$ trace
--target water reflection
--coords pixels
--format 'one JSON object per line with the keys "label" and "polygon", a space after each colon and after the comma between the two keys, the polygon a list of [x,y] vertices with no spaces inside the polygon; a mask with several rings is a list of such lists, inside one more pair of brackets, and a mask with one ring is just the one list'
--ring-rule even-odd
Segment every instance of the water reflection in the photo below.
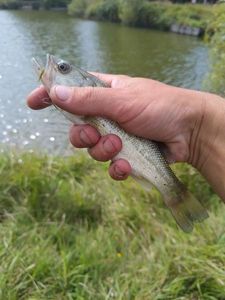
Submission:
{"label": "water reflection", "polygon": [[2,145],[10,145],[32,150],[37,148],[43,151],[60,152],[65,152],[69,145],[67,134],[69,124],[60,114],[52,109],[48,109],[41,111],[32,111],[26,107],[25,99],[27,94],[38,84],[32,68],[31,60],[33,56],[45,59],[46,53],[52,53],[88,70],[116,73],[124,73],[136,76],[150,77],[179,86],[198,89],[200,88],[204,76],[207,71],[207,49],[203,43],[195,38],[149,30],[123,27],[115,24],[78,20],[68,17],[65,13],[46,12],[0,11],[0,28],[1,32],[0,47],[0,140]]}

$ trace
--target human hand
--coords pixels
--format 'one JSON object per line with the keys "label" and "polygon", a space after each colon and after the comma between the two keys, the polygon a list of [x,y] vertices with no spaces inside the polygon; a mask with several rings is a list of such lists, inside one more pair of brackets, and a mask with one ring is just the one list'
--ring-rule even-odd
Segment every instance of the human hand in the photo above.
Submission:
{"label": "human hand", "polygon": [[[209,148],[202,145],[210,144],[211,134],[210,136],[209,131],[215,132],[218,124],[213,124],[212,128],[206,123],[211,120],[215,111],[208,107],[213,103],[207,99],[214,96],[214,101],[220,105],[221,100],[214,95],[170,86],[153,80],[141,78],[132,78],[127,76],[123,76],[100,74],[95,74],[102,80],[107,82],[112,88],[102,88],[94,87],[77,88],[53,87],[50,93],[50,97],[54,104],[67,111],[76,115],[95,116],[102,116],[115,121],[126,131],[130,133],[163,143],[166,157],[171,162],[183,161],[191,164],[200,170],[203,166],[202,157],[208,157]],[[76,147],[81,148],[88,148],[89,154],[95,159],[101,161],[111,160],[122,148],[122,143],[118,137],[114,135],[100,136],[96,129],[88,125],[79,126],[75,125],[71,127],[70,136],[71,143]],[[126,178],[131,171],[129,163],[123,160],[119,160],[110,165],[109,171],[110,175],[115,179],[121,180]],[[46,99],[48,96],[43,87],[34,91],[28,98],[28,105],[34,109],[39,109],[47,106]]]}

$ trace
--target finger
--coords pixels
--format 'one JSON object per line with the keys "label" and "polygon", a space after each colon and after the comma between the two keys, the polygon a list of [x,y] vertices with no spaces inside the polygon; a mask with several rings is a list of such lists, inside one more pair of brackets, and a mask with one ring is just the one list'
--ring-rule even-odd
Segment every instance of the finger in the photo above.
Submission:
{"label": "finger", "polygon": [[70,142],[77,148],[88,148],[92,147],[97,144],[100,138],[100,135],[96,129],[89,125],[74,125],[71,127],[70,134]]}
{"label": "finger", "polygon": [[121,159],[119,159],[112,163],[109,168],[109,173],[112,178],[116,180],[123,180],[127,179],[127,178],[131,173],[131,167],[128,161]]}
{"label": "finger", "polygon": [[118,98],[118,89],[109,88],[87,87],[78,88],[74,87],[56,86],[51,89],[50,96],[54,104],[64,110],[76,115],[97,116],[102,116],[107,117],[113,120],[118,120],[118,116],[124,115],[125,112],[122,112],[122,108],[124,109],[124,102],[127,97],[126,92],[121,88]]}
{"label": "finger", "polygon": [[119,137],[115,135],[111,134],[101,137],[96,145],[88,149],[89,154],[96,160],[99,161],[107,161],[112,159],[121,151],[122,147],[122,143]]}
{"label": "finger", "polygon": [[38,109],[42,109],[47,107],[51,105],[51,101],[49,96],[44,87],[42,86],[37,88],[30,93],[27,98],[27,105],[31,108],[36,110]]}

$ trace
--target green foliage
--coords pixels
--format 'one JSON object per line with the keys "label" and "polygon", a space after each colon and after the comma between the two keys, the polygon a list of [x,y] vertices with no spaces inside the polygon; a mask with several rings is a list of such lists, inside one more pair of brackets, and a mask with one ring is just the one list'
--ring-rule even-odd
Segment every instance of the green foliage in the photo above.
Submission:
{"label": "green foliage", "polygon": [[[53,7],[67,7],[67,6],[70,1],[71,0],[36,0],[34,1],[30,0],[26,0],[26,3],[32,2],[32,5],[33,9],[38,9],[41,7],[46,8],[44,9],[49,9]],[[17,9],[21,8],[23,0],[0,0],[0,7],[2,8],[13,9]]]}
{"label": "green foliage", "polygon": [[208,23],[210,23],[213,15],[212,13],[212,9],[210,6],[200,5],[189,5],[191,4],[181,5],[177,4],[175,5],[169,5],[167,10],[165,12],[166,16],[174,23],[177,23],[183,25],[205,29]]}
{"label": "green foliage", "polygon": [[138,19],[138,14],[140,9],[144,2],[144,0],[119,0],[118,5],[119,3],[119,17],[123,24],[135,25],[137,23]]}
{"label": "green foliage", "polygon": [[224,299],[225,269],[224,263],[225,259],[225,210],[204,180],[192,169],[183,165],[178,165],[175,170],[188,187],[201,199],[211,212],[210,217],[203,225],[198,225],[194,232],[188,235],[181,232],[178,228],[170,214],[165,208],[157,192],[148,194],[132,180],[125,182],[115,182],[106,176],[106,166],[93,161],[82,155],[68,158],[54,158],[28,154],[11,156],[2,154],[0,158],[1,179],[0,184],[0,202],[1,208],[0,237],[1,241],[0,246],[0,299],[54,299],[58,300],[77,299],[148,299],[160,300],[169,299]]}
{"label": "green foliage", "polygon": [[[41,0],[36,2],[47,9],[54,7],[66,7],[68,4],[68,13],[73,16],[77,17],[97,19],[98,20],[107,20],[115,22],[121,22],[128,25],[135,25],[159,29],[168,30],[171,24],[176,23],[187,26],[198,27],[205,29],[208,23],[209,25],[213,15],[211,6],[202,5],[178,4],[172,4],[166,1],[164,2],[153,2],[145,0],[65,0]],[[0,0],[0,6],[6,6],[10,8],[15,5],[19,7],[21,1],[9,0]]]}
{"label": "green foliage", "polygon": [[144,27],[149,27],[159,29],[169,29],[170,25],[174,22],[173,18],[169,15],[168,16],[167,11],[170,7],[171,6],[169,4],[165,4],[148,2],[144,2],[140,8],[139,11],[138,20],[138,24]]}
{"label": "green foliage", "polygon": [[211,20],[212,15],[212,11],[211,7],[202,5],[191,5],[187,4],[183,5],[179,4],[173,4],[166,2],[152,2],[145,0],[95,0],[91,1],[87,0],[73,0],[68,8],[69,14],[80,17],[97,19],[98,20],[107,20],[115,22],[121,22],[130,25],[135,25],[159,29],[168,30],[171,24],[176,23],[187,26],[198,27],[204,29]]}
{"label": "green foliage", "polygon": [[84,17],[85,12],[88,5],[88,0],[72,0],[72,1],[68,6],[68,13],[73,16],[78,17]]}
{"label": "green foliage", "polygon": [[140,6],[138,10],[136,10],[137,20],[137,24],[141,25],[141,26],[154,28],[168,30],[173,23],[178,23],[176,24],[194,27],[198,27],[204,29],[211,20],[212,16],[211,8],[206,6],[200,5],[187,5],[189,4],[184,5],[167,3],[153,2],[148,2],[144,1]]}
{"label": "green foliage", "polygon": [[114,22],[118,22],[119,21],[118,12],[118,7],[117,2],[109,0],[99,0],[101,1],[96,1],[91,3],[87,8],[85,13],[85,17],[90,18],[92,18],[100,20],[106,20]]}
{"label": "green foliage", "polygon": [[71,0],[41,0],[40,2],[43,7],[47,9],[49,9],[53,7],[67,7],[67,6],[70,1]]}
{"label": "green foliage", "polygon": [[207,38],[211,46],[212,68],[209,77],[207,81],[207,87],[211,92],[215,92],[225,96],[225,84],[224,86],[225,78],[225,38],[224,40],[225,34],[225,6],[221,4],[214,7],[214,17],[211,23],[208,25],[206,38]]}
{"label": "green foliage", "polygon": [[176,24],[194,27],[198,27],[204,29],[211,20],[212,16],[211,8],[206,6],[200,5],[190,5],[188,4],[184,5],[167,3],[153,2],[149,2],[143,1],[136,13],[138,17],[137,24],[146,27],[152,27],[152,28],[168,30],[173,23],[178,23]]}
{"label": "green foliage", "polygon": [[0,0],[0,8],[9,9],[19,9],[21,5],[18,1],[14,0]]}

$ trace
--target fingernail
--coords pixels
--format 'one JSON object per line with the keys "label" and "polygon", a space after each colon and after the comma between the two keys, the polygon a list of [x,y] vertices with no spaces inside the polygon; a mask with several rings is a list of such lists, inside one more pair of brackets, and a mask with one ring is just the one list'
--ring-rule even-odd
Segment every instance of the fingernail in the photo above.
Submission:
{"label": "fingernail", "polygon": [[56,86],[55,89],[55,93],[58,99],[62,101],[65,101],[69,99],[71,93],[71,89],[70,87],[60,86]]}
{"label": "fingernail", "polygon": [[80,138],[83,143],[89,145],[91,144],[91,140],[90,139],[84,130],[81,130],[80,133]]}
{"label": "fingernail", "polygon": [[122,171],[121,170],[118,166],[115,166],[114,169],[116,173],[117,176],[123,178],[126,174]]}
{"label": "fingernail", "polygon": [[105,151],[109,153],[112,153],[116,151],[116,149],[114,145],[110,139],[106,139],[106,140],[103,145]]}

